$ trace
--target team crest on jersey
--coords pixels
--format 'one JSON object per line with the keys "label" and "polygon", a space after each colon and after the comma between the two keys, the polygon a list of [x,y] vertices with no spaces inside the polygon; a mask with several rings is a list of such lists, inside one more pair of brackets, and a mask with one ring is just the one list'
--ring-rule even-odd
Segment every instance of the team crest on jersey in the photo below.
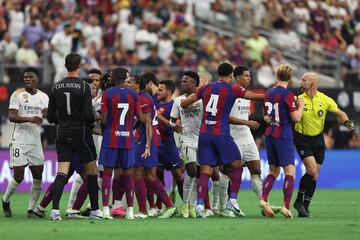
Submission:
{"label": "team crest on jersey", "polygon": [[320,117],[323,116],[324,112],[323,110],[319,110],[318,113],[319,118]]}
{"label": "team crest on jersey", "polygon": [[24,93],[23,96],[24,99],[28,99],[28,97],[26,93]]}

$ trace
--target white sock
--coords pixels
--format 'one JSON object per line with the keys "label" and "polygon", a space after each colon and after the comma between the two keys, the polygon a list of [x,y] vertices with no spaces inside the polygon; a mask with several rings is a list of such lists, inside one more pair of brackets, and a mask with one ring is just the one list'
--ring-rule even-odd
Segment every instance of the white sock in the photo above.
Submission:
{"label": "white sock", "polygon": [[251,185],[253,190],[259,199],[260,200],[261,200],[262,194],[262,181],[259,175],[252,175],[251,178]]}
{"label": "white sock", "polygon": [[30,197],[28,210],[33,210],[36,206],[36,204],[40,196],[41,191],[41,187],[42,181],[41,179],[33,179],[32,187],[31,188],[30,193]]}
{"label": "white sock", "polygon": [[113,209],[119,208],[122,207],[122,208],[126,207],[126,195],[125,192],[121,200],[115,200],[113,205]]}
{"label": "white sock", "polygon": [[183,187],[183,203],[189,203],[193,188],[194,184],[196,178],[193,178],[187,175],[184,180]]}
{"label": "white sock", "polygon": [[212,204],[212,209],[218,209],[219,198],[220,188],[220,181],[213,181],[212,191],[213,195]]}
{"label": "white sock", "polygon": [[197,181],[195,178],[193,186],[191,193],[190,202],[190,207],[191,207],[195,208],[197,203]]}
{"label": "white sock", "polygon": [[79,189],[83,182],[83,181],[80,175],[78,174],[77,174],[72,185],[71,191],[70,193],[69,200],[67,208],[69,209],[72,208],[73,205],[76,199],[76,196]]}
{"label": "white sock", "polygon": [[220,208],[218,209],[223,210],[227,209],[226,208],[226,206],[228,199],[228,193],[229,181],[230,181],[229,177],[224,174],[221,174],[220,179],[220,188],[219,192]]}
{"label": "white sock", "polygon": [[15,192],[20,183],[17,183],[13,177],[8,184],[6,191],[3,197],[3,201],[5,202],[9,202],[10,200],[10,198]]}

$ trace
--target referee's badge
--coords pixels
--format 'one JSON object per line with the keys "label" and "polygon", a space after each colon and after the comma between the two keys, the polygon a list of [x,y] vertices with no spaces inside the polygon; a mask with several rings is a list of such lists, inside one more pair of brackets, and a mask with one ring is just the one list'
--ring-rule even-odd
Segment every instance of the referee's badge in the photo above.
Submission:
{"label": "referee's badge", "polygon": [[318,113],[319,118],[320,117],[323,116],[324,112],[323,110],[319,110]]}
{"label": "referee's badge", "polygon": [[26,93],[24,93],[23,96],[24,99],[28,99],[28,97]]}

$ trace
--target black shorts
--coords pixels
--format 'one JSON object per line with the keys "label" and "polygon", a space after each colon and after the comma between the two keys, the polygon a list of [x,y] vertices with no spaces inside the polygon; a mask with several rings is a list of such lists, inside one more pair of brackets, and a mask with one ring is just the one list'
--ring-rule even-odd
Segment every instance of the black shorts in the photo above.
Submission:
{"label": "black shorts", "polygon": [[67,131],[62,131],[60,128],[57,132],[56,149],[58,157],[58,162],[71,162],[74,158],[75,153],[79,158],[80,163],[85,164],[91,161],[96,160],[97,156],[95,147],[92,135],[91,130],[82,128],[80,128],[75,131],[74,130],[70,133]]}
{"label": "black shorts", "polygon": [[316,136],[306,136],[295,131],[294,134],[294,143],[296,147],[297,151],[299,155],[302,160],[307,157],[312,156],[315,158],[317,164],[318,164],[322,165],[324,160],[325,154],[325,144],[323,134],[320,134]]}

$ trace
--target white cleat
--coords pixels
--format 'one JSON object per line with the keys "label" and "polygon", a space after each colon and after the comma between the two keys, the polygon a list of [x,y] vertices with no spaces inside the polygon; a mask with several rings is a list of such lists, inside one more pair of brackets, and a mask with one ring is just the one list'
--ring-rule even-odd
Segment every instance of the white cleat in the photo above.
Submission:
{"label": "white cleat", "polygon": [[204,214],[206,218],[209,217],[214,216],[214,214],[212,210],[210,209],[205,209]]}
{"label": "white cleat", "polygon": [[244,217],[246,216],[244,212],[243,213],[239,206],[237,201],[235,200],[230,199],[227,203],[227,209],[233,212],[234,212],[235,215],[239,217]]}
{"label": "white cleat", "polygon": [[90,217],[90,219],[99,220],[103,219],[103,214],[101,210],[97,209],[98,210],[92,211],[90,213],[89,219]]}
{"label": "white cleat", "polygon": [[134,215],[133,207],[128,207],[127,209],[125,218],[131,220],[133,220],[135,218]]}
{"label": "white cleat", "polygon": [[161,216],[157,217],[163,219],[167,218],[170,218],[176,214],[176,209],[177,211],[176,205],[175,207],[174,205],[170,207],[165,209],[164,213]]}
{"label": "white cleat", "polygon": [[136,219],[145,219],[149,217],[148,214],[140,212],[139,212],[135,214],[134,217]]}
{"label": "white cleat", "polygon": [[110,214],[110,212],[109,207],[105,206],[104,208],[103,206],[103,219],[108,220],[112,220],[113,218]]}
{"label": "white cleat", "polygon": [[187,203],[183,203],[181,207],[181,216],[184,218],[189,218],[189,204]]}
{"label": "white cleat", "polygon": [[195,209],[196,213],[196,217],[199,218],[206,218],[204,207],[204,206],[200,204],[198,205],[197,205]]}
{"label": "white cleat", "polygon": [[159,214],[157,209],[155,208],[150,208],[148,211],[148,216],[151,217],[157,217]]}
{"label": "white cleat", "polygon": [[236,216],[234,212],[227,209],[223,209],[225,210],[220,210],[219,212],[219,216],[224,217],[235,218]]}
{"label": "white cleat", "polygon": [[58,210],[52,209],[51,212],[50,217],[49,215],[50,220],[54,221],[58,221],[62,220],[61,216],[60,215],[60,210]]}
{"label": "white cleat", "polygon": [[83,216],[81,215],[80,211],[72,209],[68,209],[67,211],[67,215],[66,215],[68,219],[85,219],[89,217]]}

